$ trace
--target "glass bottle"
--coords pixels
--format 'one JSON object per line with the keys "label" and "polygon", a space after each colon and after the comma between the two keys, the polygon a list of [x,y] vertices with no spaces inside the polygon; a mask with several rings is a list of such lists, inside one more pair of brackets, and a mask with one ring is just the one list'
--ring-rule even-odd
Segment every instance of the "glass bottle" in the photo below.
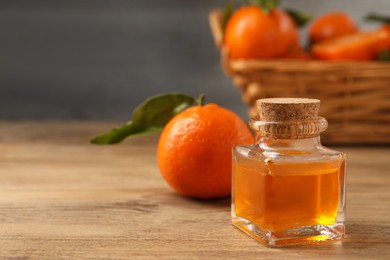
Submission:
{"label": "glass bottle", "polygon": [[257,143],[249,146],[238,146],[233,149],[232,190],[232,223],[237,227],[262,243],[269,246],[296,245],[310,244],[341,239],[345,233],[344,221],[345,203],[345,176],[346,158],[345,154],[329,149],[320,144],[320,133],[327,129],[327,119],[318,116],[320,101],[316,99],[284,98],[258,99],[259,119],[252,119],[249,126],[257,132]]}

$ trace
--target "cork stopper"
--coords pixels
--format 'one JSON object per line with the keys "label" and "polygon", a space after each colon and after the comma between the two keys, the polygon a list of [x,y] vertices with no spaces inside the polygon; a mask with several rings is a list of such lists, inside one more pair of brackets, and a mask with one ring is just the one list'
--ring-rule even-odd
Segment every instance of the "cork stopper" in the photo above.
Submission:
{"label": "cork stopper", "polygon": [[314,120],[318,115],[320,104],[320,100],[316,99],[302,98],[269,98],[265,99],[261,99],[257,100],[257,105],[260,118],[261,121],[274,122],[294,122]]}

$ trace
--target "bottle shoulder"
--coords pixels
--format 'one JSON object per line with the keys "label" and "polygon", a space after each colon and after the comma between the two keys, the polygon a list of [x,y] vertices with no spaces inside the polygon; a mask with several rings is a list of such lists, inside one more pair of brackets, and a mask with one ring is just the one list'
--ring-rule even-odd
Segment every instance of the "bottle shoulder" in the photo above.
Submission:
{"label": "bottle shoulder", "polygon": [[345,159],[345,154],[335,150],[320,145],[313,147],[310,149],[305,149],[293,148],[289,147],[275,148],[268,148],[262,147],[257,144],[252,145],[238,146],[233,148],[233,154],[235,158],[243,158],[255,160],[264,160],[281,161],[279,162],[288,161],[288,162],[295,161],[302,161],[300,162],[310,161],[314,162],[317,161],[321,161],[334,160]]}

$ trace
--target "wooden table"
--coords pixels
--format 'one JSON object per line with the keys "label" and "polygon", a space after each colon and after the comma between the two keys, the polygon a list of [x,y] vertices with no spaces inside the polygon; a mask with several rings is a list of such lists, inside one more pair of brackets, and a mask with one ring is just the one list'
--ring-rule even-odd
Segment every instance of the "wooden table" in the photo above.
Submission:
{"label": "wooden table", "polygon": [[347,211],[347,235],[342,243],[308,247],[282,248],[266,248],[230,224],[230,199],[204,201],[188,199],[177,195],[169,188],[160,175],[156,165],[155,150],[158,136],[133,138],[118,146],[95,146],[88,143],[89,137],[117,124],[96,122],[0,122],[0,258],[22,259],[26,258],[45,259],[67,258],[78,259],[126,258],[135,259],[326,259],[342,258],[390,259],[390,147],[360,147],[338,148],[348,154]]}

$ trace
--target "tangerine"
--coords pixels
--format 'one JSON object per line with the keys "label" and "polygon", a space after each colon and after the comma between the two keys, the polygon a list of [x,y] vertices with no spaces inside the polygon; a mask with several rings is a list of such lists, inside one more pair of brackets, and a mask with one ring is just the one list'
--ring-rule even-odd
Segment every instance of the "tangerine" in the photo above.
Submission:
{"label": "tangerine", "polygon": [[381,50],[390,48],[390,32],[385,29],[380,29],[375,31],[369,32],[358,33],[341,37],[334,39],[318,43],[313,46],[312,51],[313,56],[318,59],[331,60],[373,60],[378,54]]}
{"label": "tangerine", "polygon": [[309,36],[312,42],[319,42],[332,39],[351,34],[358,32],[358,27],[348,14],[341,12],[330,12],[321,16],[314,20],[309,29]]}
{"label": "tangerine", "polygon": [[299,42],[299,30],[297,26],[289,14],[282,10],[283,9],[275,8],[271,11],[271,16],[273,16],[278,25],[279,37],[279,41],[274,43],[279,46],[278,56],[282,56],[284,57],[288,55],[295,50],[300,49]]}
{"label": "tangerine", "polygon": [[249,5],[241,7],[232,14],[227,23],[224,34],[224,45],[227,49],[229,56],[234,59],[250,59],[273,58],[285,55],[289,49],[298,46],[299,42],[299,32],[297,27],[289,15],[280,9],[274,8],[268,12],[264,12],[258,5]]}
{"label": "tangerine", "polygon": [[213,104],[208,104],[204,106],[195,106],[189,108],[172,118],[164,128],[159,139],[157,150],[157,159],[159,168],[162,175],[168,184],[176,191],[180,194],[189,197],[206,199],[229,196],[231,192],[231,179],[232,147],[241,144],[245,144],[254,143],[254,138],[246,125],[239,116],[231,111]]}

